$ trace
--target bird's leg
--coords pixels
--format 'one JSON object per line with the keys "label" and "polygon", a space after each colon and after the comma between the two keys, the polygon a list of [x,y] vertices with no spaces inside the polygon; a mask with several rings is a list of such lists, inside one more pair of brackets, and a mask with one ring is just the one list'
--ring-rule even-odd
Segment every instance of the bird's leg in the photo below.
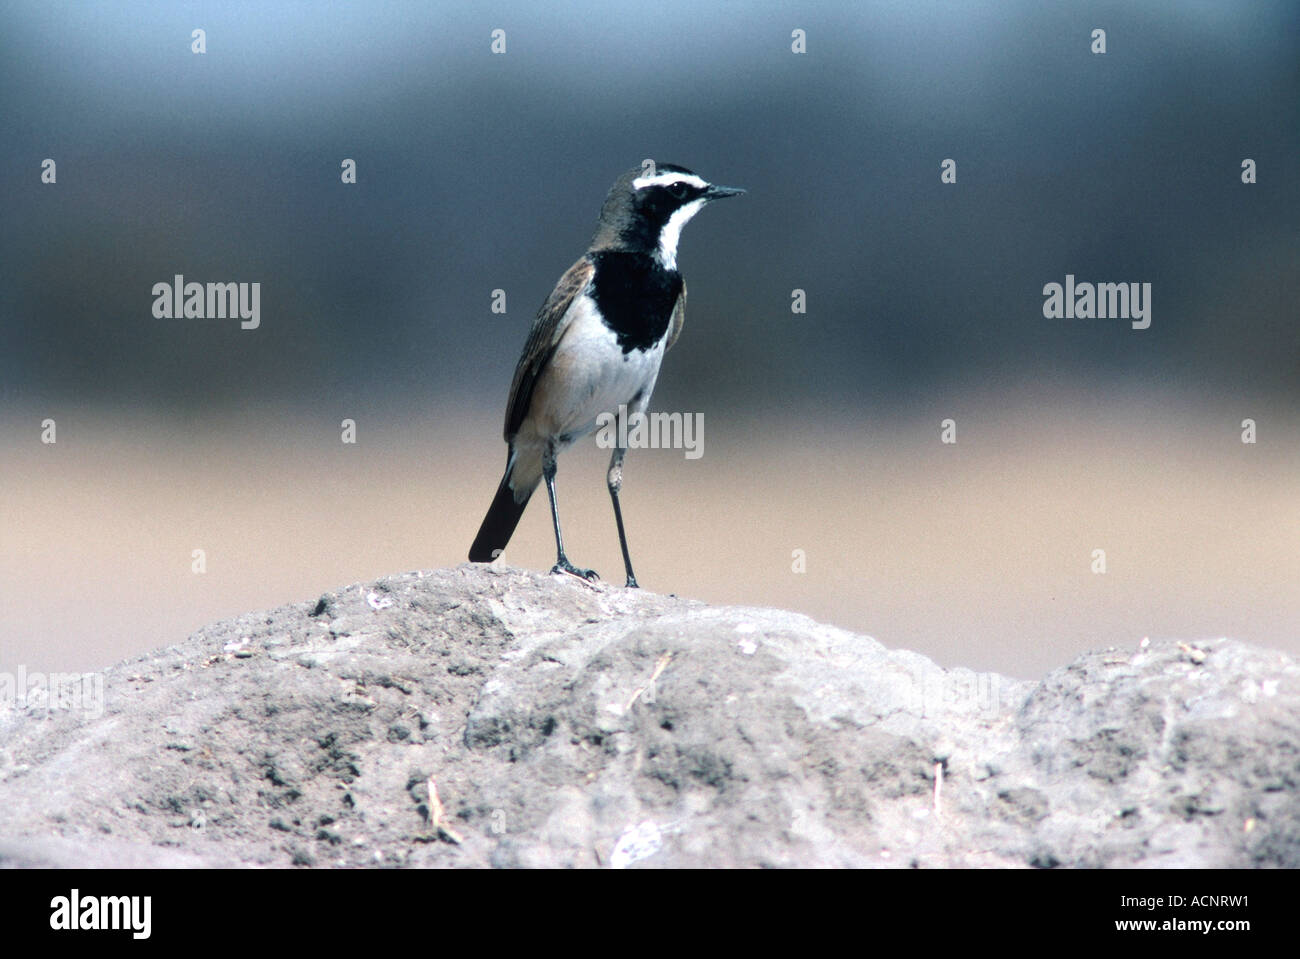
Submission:
{"label": "bird's leg", "polygon": [[577,568],[570,562],[565,553],[562,539],[555,488],[556,462],[555,450],[549,443],[543,453],[543,473],[547,488],[550,502],[557,548],[557,562],[551,572],[565,572],[590,581],[600,579],[594,570]]}
{"label": "bird's leg", "polygon": [[622,465],[627,448],[617,445],[611,456],[607,479],[610,493],[627,576],[626,587],[635,589],[639,586],[633,571],[626,539],[619,498],[622,482]]}

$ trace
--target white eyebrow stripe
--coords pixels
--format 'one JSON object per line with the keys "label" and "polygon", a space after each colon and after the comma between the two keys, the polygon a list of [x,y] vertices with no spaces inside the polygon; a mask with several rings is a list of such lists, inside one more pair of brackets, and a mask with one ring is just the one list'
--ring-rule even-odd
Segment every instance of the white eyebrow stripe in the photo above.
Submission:
{"label": "white eyebrow stripe", "polygon": [[679,182],[684,182],[698,189],[704,189],[707,185],[706,181],[695,175],[669,171],[648,177],[644,176],[634,179],[632,184],[635,190],[639,190],[652,186],[665,186]]}

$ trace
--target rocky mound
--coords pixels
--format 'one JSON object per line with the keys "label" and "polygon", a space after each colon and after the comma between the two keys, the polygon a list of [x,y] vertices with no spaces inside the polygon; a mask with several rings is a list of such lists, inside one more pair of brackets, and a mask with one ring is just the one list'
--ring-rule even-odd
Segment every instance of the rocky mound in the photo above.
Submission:
{"label": "rocky mound", "polygon": [[1300,669],[1289,657],[1227,640],[1092,652],[1036,684],[939,667],[924,658],[786,611],[728,608],[506,567],[466,567],[392,577],[204,628],[182,643],[107,670],[96,708],[0,707],[0,862],[7,865],[528,866],[1300,866]]}

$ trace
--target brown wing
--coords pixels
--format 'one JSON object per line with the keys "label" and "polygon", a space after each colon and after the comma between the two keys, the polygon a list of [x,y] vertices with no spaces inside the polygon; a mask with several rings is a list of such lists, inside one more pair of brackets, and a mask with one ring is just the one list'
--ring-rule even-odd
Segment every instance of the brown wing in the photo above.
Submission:
{"label": "brown wing", "polygon": [[535,320],[515,371],[505,416],[504,437],[507,443],[511,442],[528,412],[537,378],[548,363],[569,322],[568,311],[573,301],[589,284],[594,272],[594,264],[585,255],[566,271],[540,310]]}
{"label": "brown wing", "polygon": [[671,320],[671,330],[668,342],[665,348],[665,353],[675,343],[684,325],[686,301],[686,286],[683,280],[682,288],[673,310]]}

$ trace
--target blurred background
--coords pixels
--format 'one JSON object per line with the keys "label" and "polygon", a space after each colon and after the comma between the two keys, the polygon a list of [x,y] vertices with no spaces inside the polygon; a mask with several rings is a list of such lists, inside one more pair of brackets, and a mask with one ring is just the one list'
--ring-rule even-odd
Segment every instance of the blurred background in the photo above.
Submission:
{"label": "blurred background", "polygon": [[[679,261],[691,291],[686,330],[665,363],[651,409],[704,414],[703,457],[649,449],[629,454],[623,498],[633,556],[643,586],[712,602],[784,606],[952,664],[1035,678],[1086,648],[1223,635],[1300,653],[1300,170],[1300,8],[1294,2],[925,2],[761,5],[667,1],[649,4],[6,3],[0,19],[0,669],[89,669],[181,639],[203,623],[391,573],[461,563],[505,464],[500,425],[514,365],[538,305],[588,242],[609,183],[645,158],[682,164],[749,195],[709,209],[685,229]],[[559,489],[569,555],[621,584],[621,560],[604,482],[605,455],[591,439],[560,460]],[[262,322],[154,318],[152,286],[178,274],[197,282],[260,282]],[[1078,281],[1152,283],[1151,328],[1137,332],[1124,320],[1043,318],[1044,284]],[[542,570],[555,561],[545,496],[535,498],[504,560]],[[340,443],[342,420],[357,421],[357,444]],[[357,184],[340,183],[343,159],[356,160]],[[1244,158],[1257,162],[1258,184],[1241,183]],[[939,182],[944,159],[957,161],[957,183]],[[41,183],[43,159],[57,161],[57,183]],[[951,418],[958,443],[940,443],[940,421]],[[1091,53],[1093,29],[1106,30],[1106,54]],[[56,420],[57,443],[40,442],[44,419]],[[1257,422],[1257,443],[1240,441],[1245,418]],[[206,54],[191,52],[193,29],[206,31]],[[492,313],[492,290],[506,291],[507,312]],[[794,289],[806,291],[807,313],[791,312]],[[792,30],[806,31],[806,53],[792,53]],[[192,572],[192,550],[205,550],[206,573]]]}

